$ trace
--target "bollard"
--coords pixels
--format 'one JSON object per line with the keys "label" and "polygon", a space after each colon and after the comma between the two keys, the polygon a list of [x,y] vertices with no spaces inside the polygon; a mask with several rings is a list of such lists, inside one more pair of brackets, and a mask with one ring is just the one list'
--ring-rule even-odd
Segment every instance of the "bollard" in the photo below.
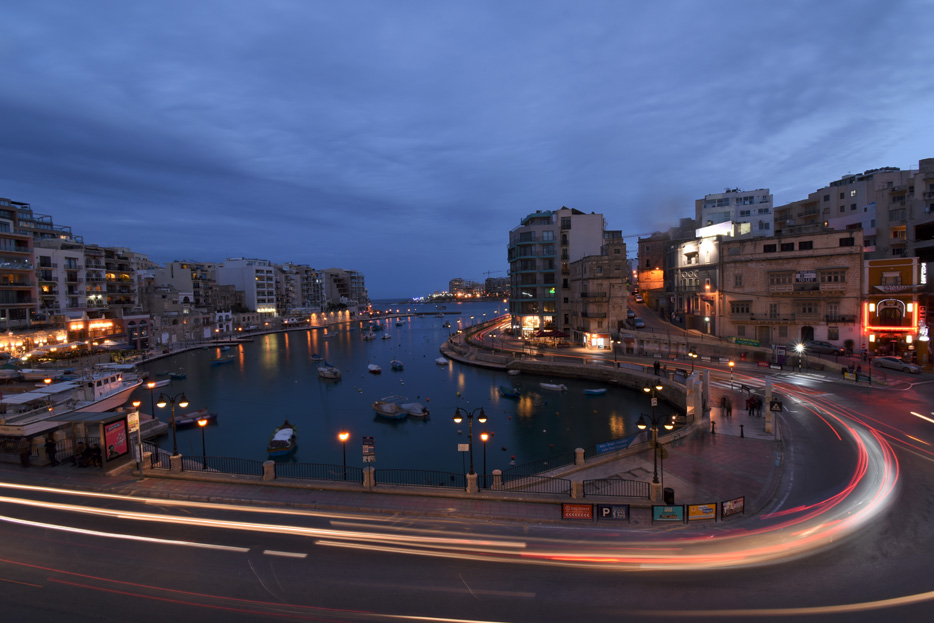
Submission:
{"label": "bollard", "polygon": [[740,433],[741,431],[740,437],[743,438],[744,436],[744,425],[742,424],[740,424]]}
{"label": "bollard", "polygon": [[715,434],[716,433],[715,429],[716,423],[715,421],[711,421],[711,434]]}

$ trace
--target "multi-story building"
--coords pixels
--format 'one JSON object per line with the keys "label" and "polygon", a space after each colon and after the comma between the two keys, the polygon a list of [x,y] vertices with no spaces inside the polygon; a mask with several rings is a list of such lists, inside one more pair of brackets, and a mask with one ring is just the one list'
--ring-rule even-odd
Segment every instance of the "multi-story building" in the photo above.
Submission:
{"label": "multi-story building", "polygon": [[763,236],[770,236],[773,232],[772,196],[769,189],[758,189],[750,191],[742,191],[738,189],[728,189],[724,193],[708,194],[702,199],[695,200],[695,217],[698,227],[705,227],[722,223],[733,223],[732,237]]}
{"label": "multi-story building", "polygon": [[35,269],[33,263],[33,237],[20,222],[21,215],[26,222],[33,216],[29,205],[0,197],[0,329],[7,330],[31,326],[37,307],[37,294]]}
{"label": "multi-story building", "polygon": [[921,284],[920,264],[918,258],[891,258],[887,259],[866,260],[864,281],[866,289],[862,312],[863,326],[863,335],[860,346],[874,355],[888,355],[905,356],[913,360],[917,349],[919,358],[926,363],[927,343],[920,331],[921,319],[923,310],[919,308],[919,291]]}
{"label": "multi-story building", "polygon": [[626,259],[626,246],[620,231],[606,231],[604,244],[599,255],[587,256],[569,264],[570,274],[570,294],[567,306],[572,331],[570,337],[572,343],[584,345],[589,348],[612,349],[612,340],[617,339],[627,317],[629,269]]}
{"label": "multi-story building", "polygon": [[786,346],[799,341],[822,340],[841,346],[855,347],[860,337],[860,303],[863,292],[862,233],[858,230],[842,232],[816,227],[800,229],[793,235],[785,228],[781,237],[720,241],[721,282],[720,329],[718,335],[761,346],[779,345]]}
{"label": "multi-story building", "polygon": [[716,321],[718,314],[720,255],[720,240],[729,239],[733,229],[733,223],[725,222],[696,230],[694,239],[671,242],[665,265],[666,296],[668,305],[664,310],[674,322],[687,329],[695,329],[707,333],[717,333]]}
{"label": "multi-story building", "polygon": [[329,310],[344,307],[353,313],[359,313],[366,310],[369,305],[369,301],[363,274],[357,271],[334,268],[323,270],[326,306]]}
{"label": "multi-story building", "polygon": [[526,337],[538,330],[557,330],[571,334],[570,295],[570,264],[587,256],[599,255],[602,247],[605,221],[602,214],[587,214],[577,210],[563,207],[555,211],[538,211],[523,218],[520,225],[510,232],[507,253],[510,269],[510,311],[513,329]]}
{"label": "multi-story building", "polygon": [[486,297],[499,297],[508,298],[509,294],[509,277],[487,277],[484,282],[484,292]]}
{"label": "multi-story building", "polygon": [[103,252],[105,275],[105,304],[113,312],[116,317],[138,313],[141,309],[138,299],[138,285],[135,264],[135,254],[126,248],[104,247]]}
{"label": "multi-story building", "polygon": [[254,311],[267,317],[275,317],[277,310],[276,287],[276,268],[270,261],[261,259],[235,258],[230,258],[217,266],[216,273],[217,282],[221,285],[231,285],[244,293],[244,304],[249,310]]}
{"label": "multi-story building", "polygon": [[282,309],[281,315],[306,315],[322,312],[325,304],[324,285],[324,280],[320,272],[310,266],[287,263],[280,266],[281,294],[280,309]]}

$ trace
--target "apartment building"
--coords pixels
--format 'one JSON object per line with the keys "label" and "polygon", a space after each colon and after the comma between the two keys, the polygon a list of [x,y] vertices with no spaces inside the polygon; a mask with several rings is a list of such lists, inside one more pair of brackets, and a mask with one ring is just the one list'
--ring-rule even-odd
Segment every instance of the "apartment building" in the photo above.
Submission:
{"label": "apartment building", "polygon": [[928,344],[926,329],[925,306],[920,306],[919,293],[922,287],[921,265],[918,258],[866,259],[864,281],[866,289],[862,312],[863,335],[859,346],[875,355],[896,355],[927,362]]}
{"label": "apartment building", "polygon": [[605,243],[599,255],[587,256],[569,264],[570,294],[567,307],[570,318],[568,323],[571,327],[570,342],[596,349],[612,349],[612,340],[617,339],[627,319],[629,269],[626,257],[626,246],[620,231],[605,231],[604,236]]}
{"label": "apartment building", "polygon": [[720,240],[721,288],[719,335],[754,345],[789,345],[800,341],[823,340],[844,347],[851,342],[854,349],[860,342],[860,306],[864,290],[862,232],[858,230],[840,232],[818,227],[799,229],[793,234],[786,228],[782,237]]}
{"label": "apartment building", "polygon": [[698,227],[705,227],[725,223],[733,223],[732,237],[748,237],[769,236],[773,234],[773,198],[768,188],[745,191],[734,188],[721,193],[709,194],[702,199],[695,200],[695,217]]}
{"label": "apartment building", "polygon": [[334,268],[322,270],[324,278],[325,306],[332,309],[342,306],[354,313],[364,312],[369,306],[369,300],[365,284],[364,275],[357,271]]}
{"label": "apartment building", "polygon": [[31,218],[31,210],[28,205],[0,197],[0,329],[9,330],[31,326],[37,307],[37,293],[35,269],[33,263],[33,236],[26,231],[21,223],[21,216],[25,219]]}
{"label": "apartment building", "polygon": [[588,256],[599,255],[602,247],[605,221],[602,214],[587,214],[578,210],[563,207],[555,211],[538,211],[523,218],[520,225],[509,232],[507,258],[510,268],[510,290],[509,305],[512,329],[527,337],[540,330],[558,330],[570,335],[572,330],[569,304],[571,299],[570,264]]}
{"label": "apartment building", "polygon": [[674,241],[669,245],[665,263],[666,305],[657,307],[679,326],[688,329],[694,329],[707,333],[717,333],[718,304],[720,285],[719,279],[720,265],[720,240],[731,239],[734,223],[724,222],[696,230],[693,239]]}
{"label": "apartment building", "polygon": [[277,310],[276,285],[276,268],[270,261],[261,259],[239,258],[229,258],[216,267],[216,277],[218,285],[231,285],[244,293],[244,305],[250,310],[258,313],[266,317],[275,317]]}
{"label": "apartment building", "polygon": [[280,292],[280,315],[308,315],[314,313],[320,313],[325,308],[324,277],[319,271],[306,265],[287,263],[279,266],[281,283]]}

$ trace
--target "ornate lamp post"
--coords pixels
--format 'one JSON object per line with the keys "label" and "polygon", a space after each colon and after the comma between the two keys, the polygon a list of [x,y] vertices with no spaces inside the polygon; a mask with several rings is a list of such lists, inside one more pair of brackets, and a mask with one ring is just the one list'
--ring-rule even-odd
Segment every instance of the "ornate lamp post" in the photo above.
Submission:
{"label": "ornate lamp post", "polygon": [[799,343],[795,345],[795,350],[798,356],[798,371],[800,375],[802,366],[802,356],[805,350],[805,347],[803,343]]}
{"label": "ornate lamp post", "polygon": [[145,386],[150,390],[151,404],[151,415],[155,418],[154,395],[154,389],[156,385],[156,381],[148,381]]}
{"label": "ornate lamp post", "polygon": [[691,374],[692,372],[693,374],[694,370],[695,361],[698,356],[698,354],[692,350],[693,351],[689,351],[688,355],[691,359],[692,361]]}
{"label": "ornate lamp post", "polygon": [[343,478],[346,482],[347,478],[346,448],[346,443],[350,436],[349,432],[345,430],[338,433],[338,439],[342,442],[343,458]]}
{"label": "ornate lamp post", "polygon": [[472,435],[472,420],[476,413],[478,422],[485,423],[487,419],[482,407],[469,411],[461,407],[456,407],[455,415],[453,417],[453,421],[458,424],[462,422],[465,415],[468,421],[469,462],[469,474],[474,474]]}
{"label": "ornate lamp post", "polygon": [[485,489],[487,485],[486,481],[487,475],[486,453],[487,443],[490,436],[486,431],[480,432],[480,437],[483,443],[483,486]]}
{"label": "ornate lamp post", "polygon": [[[658,447],[657,438],[659,421],[656,415],[655,408],[657,405],[657,399],[656,392],[661,390],[663,387],[659,382],[654,386],[647,386],[643,388],[644,391],[651,394],[651,405],[652,409],[651,416],[651,425],[653,449],[654,461],[654,468],[653,483],[659,484],[658,471]],[[641,414],[636,426],[641,430],[645,430],[648,426],[644,414]],[[665,430],[672,430],[674,425],[671,417],[664,424]]]}
{"label": "ornate lamp post", "polygon": [[169,404],[171,407],[171,423],[173,439],[173,456],[178,456],[177,446],[176,427],[175,410],[176,404],[182,408],[186,408],[189,403],[183,392],[173,396],[162,393],[158,402],[156,403],[159,408],[164,408]]}
{"label": "ornate lamp post", "polygon": [[201,430],[202,442],[202,450],[203,466],[203,470],[207,470],[206,456],[205,433],[205,429],[208,423],[208,419],[202,417],[197,420],[197,424]]}

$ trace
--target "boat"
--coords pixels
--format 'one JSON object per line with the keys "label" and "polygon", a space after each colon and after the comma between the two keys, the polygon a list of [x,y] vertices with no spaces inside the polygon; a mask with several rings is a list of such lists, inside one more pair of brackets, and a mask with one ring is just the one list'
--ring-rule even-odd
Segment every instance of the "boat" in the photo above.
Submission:
{"label": "boat", "polygon": [[395,324],[395,326],[404,326],[405,322],[403,321],[397,321]]}
{"label": "boat", "polygon": [[518,369],[508,369],[507,374],[511,376],[516,376],[520,374],[522,372]]}
{"label": "boat", "polygon": [[169,371],[165,370],[163,370],[155,373],[155,376],[159,377],[162,376],[167,376],[169,375]]}
{"label": "boat", "polygon": [[319,361],[323,359],[323,358],[320,354],[316,353],[315,353],[311,355],[311,359],[315,361]]}
{"label": "boat", "polygon": [[445,357],[441,356],[443,357],[438,357],[435,361],[436,364],[441,365],[448,365],[448,361]]}
{"label": "boat", "polygon": [[391,339],[391,335],[388,333],[384,333],[381,338],[382,339],[384,340]]}
{"label": "boat", "polygon": [[341,379],[341,371],[338,367],[330,365],[325,360],[325,363],[317,368],[317,373],[319,378],[330,379]]}
{"label": "boat", "polygon": [[45,369],[41,368],[31,369],[24,368],[19,370],[21,376],[24,381],[43,381],[48,378],[48,379],[57,380],[62,378],[67,372],[65,369]]}
{"label": "boat", "polygon": [[420,403],[415,402],[413,403],[404,403],[400,405],[402,409],[406,411],[408,415],[417,418],[425,418],[429,416],[429,410]]}
{"label": "boat", "polygon": [[388,396],[373,402],[372,407],[379,416],[389,419],[399,420],[407,417],[408,413],[400,404],[404,398],[397,396]]}
{"label": "boat", "polygon": [[219,357],[215,359],[211,360],[210,364],[213,366],[229,363],[233,362],[237,356],[232,354],[231,355],[227,355]]}
{"label": "boat", "polygon": [[198,410],[186,413],[176,417],[175,422],[176,428],[187,428],[197,426],[199,420],[204,419],[211,423],[216,422],[217,418],[217,413],[209,412],[205,409],[198,409]]}
{"label": "boat", "polygon": [[595,388],[591,389],[585,389],[583,393],[590,395],[598,395],[605,394],[608,390],[605,388]]}
{"label": "boat", "polygon": [[178,380],[187,378],[187,373],[183,372],[170,372],[169,375],[170,379]]}
{"label": "boat", "polygon": [[371,330],[368,332],[363,334],[363,339],[366,340],[372,340],[376,339],[376,337],[375,333]]}
{"label": "boat", "polygon": [[368,371],[373,374],[380,374],[381,372],[381,368],[379,365],[375,364],[370,364],[366,367],[368,367]]}
{"label": "boat", "polygon": [[521,388],[515,387],[499,386],[499,392],[502,397],[513,398],[519,398],[521,394]]}
{"label": "boat", "polygon": [[295,450],[297,443],[297,432],[294,426],[285,420],[283,424],[276,429],[269,441],[267,445],[267,450],[270,457],[286,456]]}
{"label": "boat", "polygon": [[[156,381],[152,381],[146,384],[146,387],[152,389],[168,386],[171,382],[171,379],[161,379]],[[152,383],[152,388],[149,387],[149,383]]]}
{"label": "boat", "polygon": [[556,391],[566,391],[567,387],[563,384],[541,383],[540,382],[540,386],[544,389]]}
{"label": "boat", "polygon": [[391,362],[391,369],[393,370],[400,371],[404,369],[404,365],[401,361],[394,359]]}

